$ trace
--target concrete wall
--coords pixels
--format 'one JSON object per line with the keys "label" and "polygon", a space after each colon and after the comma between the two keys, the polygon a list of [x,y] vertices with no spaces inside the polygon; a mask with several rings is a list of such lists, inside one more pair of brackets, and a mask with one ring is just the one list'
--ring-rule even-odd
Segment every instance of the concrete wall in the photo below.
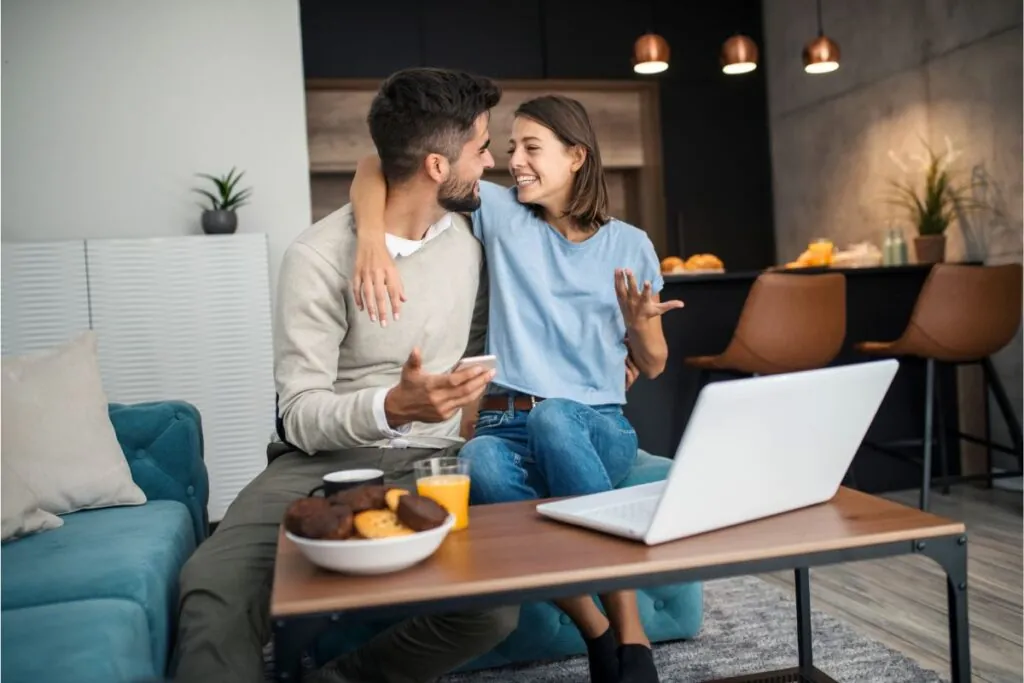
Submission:
{"label": "concrete wall", "polygon": [[2,44],[2,239],[7,242],[80,238],[169,236],[201,233],[198,196],[190,192],[196,172],[225,173],[233,166],[247,171],[242,183],[253,187],[252,203],[239,211],[239,231],[265,233],[269,236],[272,284],[283,249],[311,220],[300,29],[297,0],[175,0],[171,2],[138,2],[134,0],[8,0],[3,7]]}
{"label": "concrete wall", "polygon": [[[842,56],[840,70],[823,76],[803,73],[801,47],[817,33],[815,6],[810,0],[763,0],[768,81],[777,249],[780,261],[793,260],[814,236],[830,235],[841,245],[869,239],[879,245],[890,220],[903,229],[909,244],[915,229],[892,207],[881,201],[887,192],[886,180],[902,173],[889,157],[890,150],[903,158],[923,151],[920,138],[943,150],[947,136],[963,154],[955,164],[965,174],[987,182],[983,198],[999,208],[1001,215],[974,215],[948,233],[948,260],[980,259],[992,264],[1022,261],[1022,2],[1009,0],[823,0],[822,11],[825,33],[838,42]],[[1017,338],[995,361],[1019,414],[1022,403],[1021,338]]]}

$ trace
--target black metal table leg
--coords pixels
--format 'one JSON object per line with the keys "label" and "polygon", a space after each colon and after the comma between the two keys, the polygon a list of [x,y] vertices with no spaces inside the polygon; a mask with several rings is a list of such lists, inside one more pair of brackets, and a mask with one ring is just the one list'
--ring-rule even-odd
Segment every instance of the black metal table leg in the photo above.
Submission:
{"label": "black metal table leg", "polygon": [[286,683],[300,683],[302,676],[302,658],[307,648],[329,623],[337,621],[337,615],[321,615],[283,619],[279,618],[273,621],[274,665],[274,680]]}
{"label": "black metal table leg", "polygon": [[797,616],[798,658],[801,673],[806,676],[811,675],[813,668],[813,652],[812,629],[810,603],[809,568],[804,567],[795,569],[795,585]]}
{"label": "black metal table leg", "polygon": [[929,557],[942,567],[946,574],[951,668],[951,683],[969,683],[971,679],[970,640],[968,614],[967,587],[967,536],[959,536],[919,542],[915,547],[918,551]]}

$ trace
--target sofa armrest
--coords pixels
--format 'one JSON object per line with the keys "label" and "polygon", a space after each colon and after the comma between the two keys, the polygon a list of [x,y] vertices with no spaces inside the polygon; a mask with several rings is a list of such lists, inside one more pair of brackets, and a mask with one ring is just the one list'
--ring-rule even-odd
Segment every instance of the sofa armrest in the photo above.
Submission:
{"label": "sofa armrest", "polygon": [[133,404],[110,404],[108,410],[116,435],[131,469],[133,479],[150,500],[176,500],[186,505],[191,513],[197,544],[206,538],[208,527],[207,507],[209,496],[209,483],[207,470],[203,458],[203,437],[200,413],[193,405],[179,400]]}

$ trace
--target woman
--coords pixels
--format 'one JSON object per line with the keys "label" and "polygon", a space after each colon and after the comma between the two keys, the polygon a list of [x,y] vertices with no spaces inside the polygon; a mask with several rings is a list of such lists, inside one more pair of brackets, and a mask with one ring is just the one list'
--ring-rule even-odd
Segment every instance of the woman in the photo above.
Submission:
{"label": "woman", "polygon": [[[498,357],[498,373],[481,404],[475,435],[463,448],[460,456],[470,461],[474,504],[585,494],[611,490],[625,478],[637,457],[637,435],[622,412],[626,386],[627,336],[633,361],[641,373],[652,378],[662,372],[668,353],[659,316],[683,303],[658,301],[662,282],[656,251],[644,231],[607,216],[607,190],[595,134],[583,105],[569,97],[545,96],[525,102],[516,110],[509,150],[514,189],[480,182],[480,207],[472,213],[473,230],[486,249],[490,291],[488,352]],[[587,642],[592,682],[657,681],[657,675],[633,592],[617,592],[601,596],[607,618],[588,595],[556,602],[573,619]],[[383,205],[368,207],[365,202],[382,195],[383,177],[378,170],[361,164],[352,187],[352,202],[359,210],[360,247],[357,271],[364,283],[389,283],[393,303],[401,298],[394,267],[381,274],[365,263],[391,263],[383,239]],[[634,272],[645,282],[640,289]]]}

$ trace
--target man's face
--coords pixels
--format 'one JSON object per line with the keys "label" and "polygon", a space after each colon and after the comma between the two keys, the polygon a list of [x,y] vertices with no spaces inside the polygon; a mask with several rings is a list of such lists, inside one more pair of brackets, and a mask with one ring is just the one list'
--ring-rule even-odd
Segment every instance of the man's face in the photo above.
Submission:
{"label": "man's face", "polygon": [[480,206],[479,182],[485,170],[494,167],[494,160],[489,150],[490,139],[488,130],[489,114],[480,114],[475,123],[473,134],[462,148],[459,158],[451,164],[448,178],[438,187],[438,202],[446,211],[459,212],[472,212]]}

